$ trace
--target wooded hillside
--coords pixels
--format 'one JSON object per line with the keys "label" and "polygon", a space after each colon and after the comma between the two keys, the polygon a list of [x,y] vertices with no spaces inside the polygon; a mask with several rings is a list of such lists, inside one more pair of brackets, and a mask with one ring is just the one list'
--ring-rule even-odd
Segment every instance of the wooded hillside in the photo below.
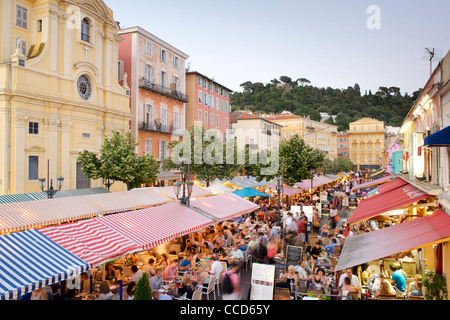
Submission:
{"label": "wooded hillside", "polygon": [[320,88],[313,86],[308,79],[302,78],[294,80],[286,76],[282,76],[278,79],[274,79],[265,84],[258,82],[253,83],[249,81],[240,84],[244,91],[232,93],[230,101],[234,111],[248,109],[258,113],[280,113],[286,110],[301,116],[310,116],[312,120],[320,121],[320,112],[326,112],[331,115],[337,116],[335,123],[331,119],[325,122],[340,126],[338,131],[347,131],[350,123],[365,117],[375,118],[380,121],[384,121],[386,126],[395,126],[399,127],[420,93],[419,88],[415,93],[402,95],[399,87],[381,87],[374,94],[370,91],[362,94],[358,84],[346,89]]}

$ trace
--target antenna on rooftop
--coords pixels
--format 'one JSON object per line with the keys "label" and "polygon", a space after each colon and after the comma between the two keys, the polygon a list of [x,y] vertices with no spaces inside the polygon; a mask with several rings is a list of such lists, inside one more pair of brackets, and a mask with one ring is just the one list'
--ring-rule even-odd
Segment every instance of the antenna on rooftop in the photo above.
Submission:
{"label": "antenna on rooftop", "polygon": [[433,72],[432,65],[433,61],[439,61],[442,57],[442,49],[438,48],[425,48],[425,52],[423,57],[422,60],[426,60],[430,62],[430,77],[432,73]]}

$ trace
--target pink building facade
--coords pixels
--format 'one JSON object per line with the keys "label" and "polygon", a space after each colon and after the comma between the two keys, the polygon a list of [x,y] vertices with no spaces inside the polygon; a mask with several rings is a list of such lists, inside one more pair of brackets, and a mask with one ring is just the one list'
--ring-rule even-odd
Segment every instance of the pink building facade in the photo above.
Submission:
{"label": "pink building facade", "polygon": [[170,156],[169,143],[181,135],[185,127],[186,103],[190,100],[186,93],[186,86],[185,65],[188,55],[143,29],[139,27],[134,27],[120,30],[119,34],[123,40],[119,45],[119,78],[122,84],[126,83],[129,87],[130,93],[130,108],[133,117],[130,124],[132,135],[138,139],[139,143],[138,154],[152,153],[159,162]]}
{"label": "pink building facade", "polygon": [[186,106],[186,129],[195,124],[201,124],[205,129],[212,130],[219,130],[224,141],[229,140],[230,117],[231,108],[230,101],[230,95],[232,91],[214,80],[207,77],[199,72],[194,71],[192,72],[186,72],[186,91],[190,98]]}

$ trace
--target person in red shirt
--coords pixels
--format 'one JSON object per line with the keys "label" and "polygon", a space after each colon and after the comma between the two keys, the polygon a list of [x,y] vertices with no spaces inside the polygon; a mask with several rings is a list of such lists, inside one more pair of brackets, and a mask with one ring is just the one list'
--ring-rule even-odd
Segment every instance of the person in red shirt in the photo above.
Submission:
{"label": "person in red shirt", "polygon": [[297,226],[297,231],[299,235],[300,239],[303,245],[306,241],[307,223],[306,218],[307,217],[303,216],[297,221],[296,220]]}

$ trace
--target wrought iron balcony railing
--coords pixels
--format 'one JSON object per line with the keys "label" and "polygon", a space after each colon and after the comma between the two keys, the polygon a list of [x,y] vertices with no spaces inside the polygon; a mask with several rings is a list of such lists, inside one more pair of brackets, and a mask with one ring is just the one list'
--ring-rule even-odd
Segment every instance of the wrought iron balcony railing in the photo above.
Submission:
{"label": "wrought iron balcony railing", "polygon": [[181,92],[171,88],[168,88],[159,84],[153,82],[142,77],[139,81],[139,88],[161,94],[168,97],[186,103],[190,102],[189,101],[189,96]]}

